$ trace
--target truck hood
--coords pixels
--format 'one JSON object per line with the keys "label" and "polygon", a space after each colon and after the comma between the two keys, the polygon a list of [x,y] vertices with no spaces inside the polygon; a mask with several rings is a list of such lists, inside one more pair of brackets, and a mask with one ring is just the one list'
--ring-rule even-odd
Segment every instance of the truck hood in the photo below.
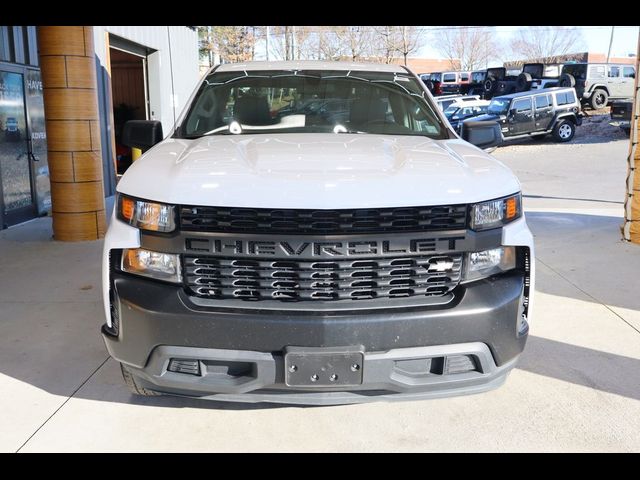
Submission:
{"label": "truck hood", "polygon": [[359,134],[290,134],[225,135],[201,137],[197,139],[168,139],[147,152],[130,167],[118,184],[119,192],[145,199],[174,204],[247,207],[336,209],[345,208],[390,207],[471,203],[511,194],[520,190],[519,182],[508,168],[481,150],[460,139],[432,140],[426,137]]}

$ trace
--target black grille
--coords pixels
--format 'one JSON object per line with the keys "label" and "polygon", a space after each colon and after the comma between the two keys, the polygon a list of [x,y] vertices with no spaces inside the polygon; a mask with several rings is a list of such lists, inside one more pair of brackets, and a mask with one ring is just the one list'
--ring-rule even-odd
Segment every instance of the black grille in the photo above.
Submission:
{"label": "black grille", "polygon": [[467,210],[466,205],[443,206],[335,210],[267,209],[184,206],[180,208],[180,229],[188,231],[250,233],[283,234],[318,234],[323,235],[340,234],[449,230],[466,228]]}
{"label": "black grille", "polygon": [[189,293],[199,297],[215,299],[241,299],[249,301],[271,300],[290,301],[363,301],[376,298],[423,297],[444,296],[460,282],[462,254],[407,257],[312,261],[284,260],[250,260],[205,256],[185,256],[183,264],[185,282]]}

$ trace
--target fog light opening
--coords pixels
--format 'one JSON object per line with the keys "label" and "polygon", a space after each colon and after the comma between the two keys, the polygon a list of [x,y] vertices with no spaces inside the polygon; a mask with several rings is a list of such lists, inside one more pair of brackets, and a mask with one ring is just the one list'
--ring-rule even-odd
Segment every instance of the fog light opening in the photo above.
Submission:
{"label": "fog light opening", "polygon": [[189,359],[178,359],[172,358],[169,363],[167,370],[172,372],[200,376],[201,374],[200,364],[199,360]]}
{"label": "fog light opening", "polygon": [[481,371],[478,367],[476,358],[471,355],[453,355],[445,357],[444,374],[455,374],[466,373],[474,371]]}

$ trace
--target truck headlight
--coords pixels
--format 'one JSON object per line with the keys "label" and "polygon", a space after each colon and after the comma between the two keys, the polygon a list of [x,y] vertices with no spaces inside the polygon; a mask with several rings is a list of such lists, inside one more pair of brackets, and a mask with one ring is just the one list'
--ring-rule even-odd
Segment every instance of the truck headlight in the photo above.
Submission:
{"label": "truck headlight", "polygon": [[160,280],[176,283],[181,283],[182,279],[180,265],[180,255],[157,252],[138,248],[136,249],[124,249],[122,255],[121,269],[125,272],[148,277]]}
{"label": "truck headlight", "polygon": [[121,220],[135,227],[145,230],[164,232],[170,232],[174,230],[176,225],[175,218],[175,207],[171,205],[134,199],[125,195],[117,194],[117,217]]}
{"label": "truck headlight", "polygon": [[472,281],[487,277],[516,268],[516,251],[514,246],[507,246],[476,252],[471,252],[467,254],[466,258],[463,281],[466,282]]}
{"label": "truck headlight", "polygon": [[471,229],[476,230],[482,230],[496,228],[506,224],[521,217],[522,213],[521,202],[521,193],[503,198],[480,203],[473,205],[471,211]]}

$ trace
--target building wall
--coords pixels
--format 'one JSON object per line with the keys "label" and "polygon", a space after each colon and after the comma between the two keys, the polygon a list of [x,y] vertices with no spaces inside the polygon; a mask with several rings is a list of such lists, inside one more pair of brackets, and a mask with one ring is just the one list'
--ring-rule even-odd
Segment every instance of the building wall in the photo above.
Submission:
{"label": "building wall", "polygon": [[112,34],[153,50],[147,57],[149,85],[150,117],[162,122],[164,135],[169,134],[200,78],[198,63],[198,42],[197,33],[194,29],[184,26],[94,26],[94,38],[98,76],[98,90],[102,131],[103,156],[105,167],[105,192],[108,196],[115,191],[115,184],[110,125],[110,105],[106,102],[107,88],[106,74],[107,54],[106,33]]}

